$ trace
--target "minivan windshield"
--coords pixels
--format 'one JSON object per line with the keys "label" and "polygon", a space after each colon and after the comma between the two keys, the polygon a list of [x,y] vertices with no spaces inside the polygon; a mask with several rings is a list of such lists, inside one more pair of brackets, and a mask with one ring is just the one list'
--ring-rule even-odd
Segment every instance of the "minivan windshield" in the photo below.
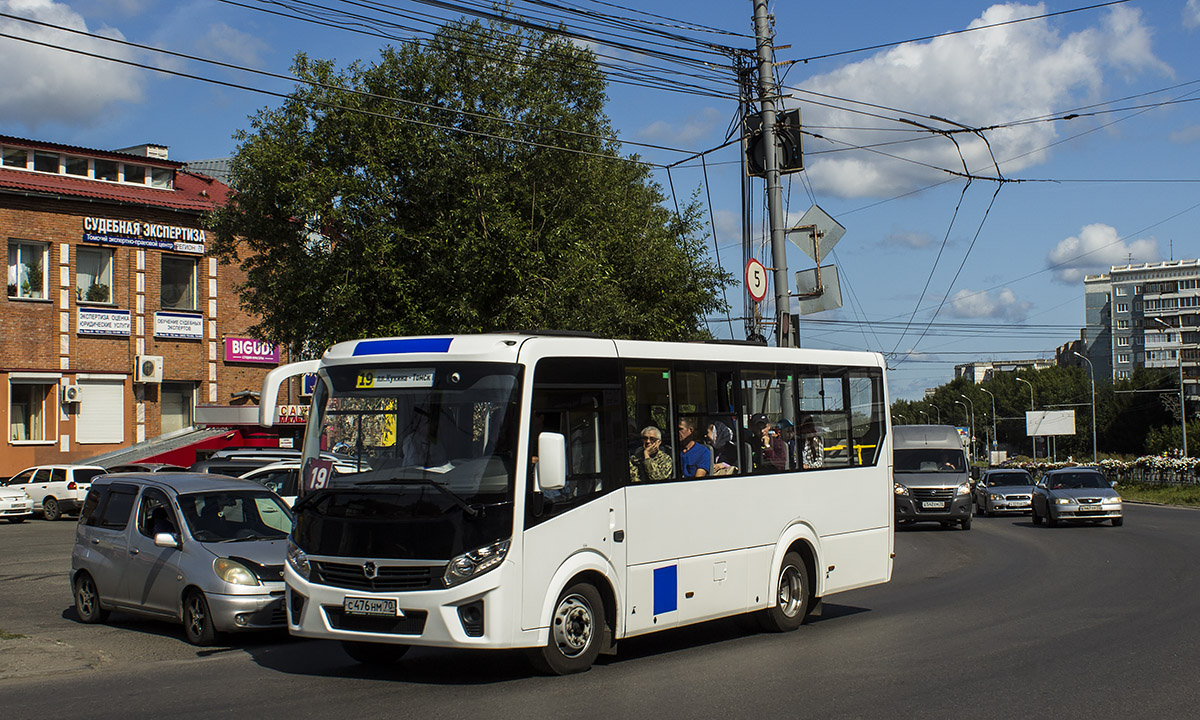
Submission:
{"label": "minivan windshield", "polygon": [[966,471],[964,454],[961,450],[957,451],[944,449],[930,448],[917,448],[913,449],[895,449],[894,454],[894,471],[900,473],[924,473],[931,472],[962,473]]}
{"label": "minivan windshield", "polygon": [[191,534],[199,542],[229,542],[285,538],[292,529],[292,513],[276,496],[268,491],[221,491],[185,494],[178,496],[178,503]]}

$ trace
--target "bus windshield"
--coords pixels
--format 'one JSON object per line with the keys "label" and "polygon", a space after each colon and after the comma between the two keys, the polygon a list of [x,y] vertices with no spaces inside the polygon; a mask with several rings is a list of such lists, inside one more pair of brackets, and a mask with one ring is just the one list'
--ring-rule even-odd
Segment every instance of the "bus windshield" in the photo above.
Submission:
{"label": "bus windshield", "polygon": [[512,365],[489,363],[446,363],[411,367],[397,366],[375,367],[360,365],[328,368],[327,385],[322,385],[314,399],[316,423],[310,420],[305,446],[305,459],[331,452],[341,462],[353,466],[357,471],[332,474],[326,486],[402,492],[406,488],[432,488],[468,511],[474,503],[493,503],[512,498],[520,368]]}

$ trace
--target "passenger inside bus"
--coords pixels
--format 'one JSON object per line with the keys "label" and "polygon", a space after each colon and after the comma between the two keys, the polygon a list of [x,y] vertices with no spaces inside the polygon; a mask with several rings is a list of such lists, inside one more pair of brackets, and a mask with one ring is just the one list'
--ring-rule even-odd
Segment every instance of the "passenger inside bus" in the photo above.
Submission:
{"label": "passenger inside bus", "polygon": [[709,423],[706,435],[707,443],[712,452],[711,475],[728,475],[737,473],[737,465],[736,448],[733,442],[733,433],[729,426],[720,420],[713,420]]}
{"label": "passenger inside bus", "polygon": [[630,482],[639,482],[665,480],[671,477],[673,466],[672,460],[669,454],[662,450],[662,434],[658,428],[652,425],[642,429],[640,435],[642,447],[630,457]]}
{"label": "passenger inside bus", "polygon": [[692,477],[701,478],[707,476],[711,470],[712,454],[707,446],[699,442],[695,418],[680,418],[678,425],[678,433],[680,452],[681,477],[688,478]]}
{"label": "passenger inside bus", "polygon": [[764,413],[756,413],[751,418],[750,423],[751,437],[750,441],[754,472],[772,472],[784,470],[786,466],[787,452],[786,447],[779,436],[771,432],[771,422]]}

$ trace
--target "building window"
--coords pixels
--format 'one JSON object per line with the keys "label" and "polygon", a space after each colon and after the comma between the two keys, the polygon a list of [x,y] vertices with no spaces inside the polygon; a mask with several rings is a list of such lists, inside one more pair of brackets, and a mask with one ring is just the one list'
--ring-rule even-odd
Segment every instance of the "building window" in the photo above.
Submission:
{"label": "building window", "polygon": [[11,167],[27,169],[27,150],[20,148],[4,147],[0,154],[0,165],[7,167]]}
{"label": "building window", "polygon": [[59,174],[59,154],[53,153],[34,151],[34,171]]}
{"label": "building window", "polygon": [[192,426],[194,418],[194,405],[195,383],[169,383],[163,382],[160,387],[161,427],[161,434],[177,431]]}
{"label": "building window", "polygon": [[1130,362],[1130,354],[1126,353],[1121,353],[1123,354],[1118,354],[1117,359],[1118,363],[1126,364]]}
{"label": "building window", "polygon": [[1126,380],[1130,378],[1130,371],[1122,370],[1117,373],[1118,379],[1122,380]]}
{"label": "building window", "polygon": [[125,164],[123,167],[123,179],[125,183],[141,184],[145,184],[146,173],[147,167],[135,165]]}
{"label": "building window", "polygon": [[1125,313],[1129,312],[1129,303],[1117,303],[1117,312],[1121,313]]}
{"label": "building window", "polygon": [[1126,288],[1119,286],[1115,288],[1115,294],[1118,296],[1126,296],[1127,292]]}
{"label": "building window", "polygon": [[64,169],[66,174],[78,176],[87,178],[89,175],[89,162],[87,158],[74,156],[66,156]]}
{"label": "building window", "polygon": [[172,187],[173,173],[170,169],[156,168],[151,168],[151,186],[158,188],[169,189]]}
{"label": "building window", "polygon": [[191,310],[196,310],[196,296],[195,283],[196,263],[195,259],[173,256],[164,254],[162,258],[161,273],[161,305],[162,309]]}
{"label": "building window", "polygon": [[81,247],[77,250],[76,261],[76,285],[75,292],[77,301],[108,303],[112,303],[112,264],[113,250],[104,248]]}
{"label": "building window", "polygon": [[12,382],[9,389],[10,405],[9,410],[10,442],[40,442],[47,440],[45,407],[47,398],[53,386],[49,384],[18,382]]}
{"label": "building window", "polygon": [[1129,321],[1124,319],[1118,319],[1117,322],[1117,329],[1129,329]]}
{"label": "building window", "polygon": [[16,241],[10,241],[8,245],[8,297],[45,299],[46,295],[45,290],[47,283],[47,245],[39,243],[32,243]]}
{"label": "building window", "polygon": [[116,182],[119,178],[118,174],[119,164],[115,161],[109,160],[95,159],[93,162],[95,179]]}
{"label": "building window", "polygon": [[1127,336],[1116,337],[1116,345],[1119,347],[1126,347],[1130,345],[1130,338]]}

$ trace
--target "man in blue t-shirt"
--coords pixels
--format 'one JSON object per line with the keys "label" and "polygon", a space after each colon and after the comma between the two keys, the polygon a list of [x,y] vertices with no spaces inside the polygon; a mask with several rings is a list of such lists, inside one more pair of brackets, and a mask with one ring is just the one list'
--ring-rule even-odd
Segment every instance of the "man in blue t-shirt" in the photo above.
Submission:
{"label": "man in blue t-shirt", "polygon": [[681,477],[703,477],[709,474],[711,469],[712,455],[708,446],[697,442],[696,423],[693,418],[682,418],[678,424],[679,446],[681,450]]}

